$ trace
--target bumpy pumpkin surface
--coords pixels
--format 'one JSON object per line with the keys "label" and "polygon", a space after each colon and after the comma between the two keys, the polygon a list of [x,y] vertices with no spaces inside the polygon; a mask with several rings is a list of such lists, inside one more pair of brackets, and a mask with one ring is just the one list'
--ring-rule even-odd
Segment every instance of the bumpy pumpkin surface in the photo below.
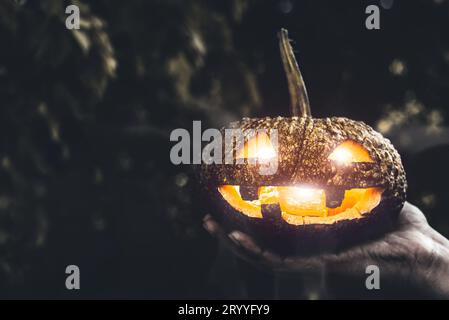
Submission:
{"label": "bumpy pumpkin surface", "polygon": [[[225,129],[241,129],[245,136],[261,129],[265,132],[275,129],[279,135],[276,150],[278,165],[276,172],[268,175],[261,174],[260,165],[245,158],[242,164],[225,164],[226,152],[232,152],[232,158],[242,152],[242,145],[226,149],[223,145],[223,164],[204,164],[199,167],[199,178],[206,192],[206,198],[211,205],[211,212],[230,230],[240,230],[251,235],[264,246],[282,254],[310,254],[322,251],[334,251],[346,246],[374,237],[393,228],[406,197],[406,178],[399,154],[388,140],[365,123],[344,118],[334,118],[315,119],[311,117],[306,93],[299,70],[292,67],[290,59],[294,59],[290,46],[286,46],[286,31],[281,36],[281,51],[286,69],[293,104],[298,103],[302,111],[302,116],[268,118],[245,118],[222,129],[222,137],[225,142]],[[252,138],[247,136],[246,149]],[[300,94],[294,93],[295,85]],[[343,163],[337,160],[346,159]],[[293,66],[297,67],[295,59]]]}

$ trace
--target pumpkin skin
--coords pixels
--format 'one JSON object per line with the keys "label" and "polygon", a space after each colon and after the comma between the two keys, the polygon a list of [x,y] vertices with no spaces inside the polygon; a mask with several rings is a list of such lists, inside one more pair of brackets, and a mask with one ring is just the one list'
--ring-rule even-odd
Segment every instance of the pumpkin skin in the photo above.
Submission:
{"label": "pumpkin skin", "polygon": [[[405,203],[407,183],[400,157],[390,141],[364,123],[341,117],[318,119],[312,118],[306,89],[288,38],[287,30],[280,30],[279,35],[281,55],[289,87],[293,117],[244,118],[221,129],[222,141],[226,141],[225,129],[240,129],[246,141],[243,147],[235,142],[229,150],[222,146],[222,164],[203,164],[199,166],[199,180],[203,188],[206,202],[210,203],[210,213],[216,217],[227,231],[239,230],[250,235],[263,247],[282,255],[308,255],[326,251],[334,252],[380,235],[395,227],[399,213]],[[269,175],[260,173],[261,164],[248,160],[264,156],[251,146],[251,141],[255,139],[254,132],[259,130],[266,132],[276,129],[278,140],[275,148],[268,142],[261,144],[262,148],[271,147],[269,154],[277,155],[277,170]],[[243,158],[243,163],[226,164],[225,159]]]}

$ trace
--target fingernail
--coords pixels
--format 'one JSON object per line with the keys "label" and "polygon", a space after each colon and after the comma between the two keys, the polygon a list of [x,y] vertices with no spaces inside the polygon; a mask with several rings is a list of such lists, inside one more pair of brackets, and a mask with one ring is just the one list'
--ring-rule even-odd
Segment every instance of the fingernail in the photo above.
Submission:
{"label": "fingernail", "polygon": [[228,235],[234,237],[237,241],[241,241],[243,237],[242,236],[240,232],[238,231],[233,231]]}
{"label": "fingernail", "polygon": [[209,233],[213,234],[216,233],[217,228],[216,227],[215,223],[211,221],[205,221],[203,222],[203,226]]}
{"label": "fingernail", "polygon": [[228,236],[236,245],[241,246],[241,244],[239,240],[240,237],[239,236],[237,232],[231,232]]}

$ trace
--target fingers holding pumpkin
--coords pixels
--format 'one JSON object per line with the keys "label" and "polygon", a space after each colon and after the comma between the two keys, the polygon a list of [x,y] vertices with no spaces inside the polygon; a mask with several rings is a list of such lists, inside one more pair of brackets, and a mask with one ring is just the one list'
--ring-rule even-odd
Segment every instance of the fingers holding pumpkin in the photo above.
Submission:
{"label": "fingers holding pumpkin", "polygon": [[246,251],[246,253],[250,255],[252,259],[251,261],[260,265],[267,267],[271,269],[284,269],[284,259],[280,256],[275,253],[268,250],[265,250],[258,245],[253,238],[246,234],[242,232],[238,231],[234,231],[229,234],[229,236],[231,239]]}
{"label": "fingers holding pumpkin", "polygon": [[218,236],[220,233],[224,233],[224,232],[216,221],[214,220],[210,214],[207,214],[203,219],[203,226],[210,234],[214,236]]}
{"label": "fingers holding pumpkin", "polygon": [[[327,259],[323,259],[325,255],[320,255],[312,257],[297,257],[293,256],[287,257],[283,257],[269,250],[260,247],[252,237],[245,233],[237,230],[227,233],[211,215],[206,215],[203,219],[203,225],[206,230],[240,258],[253,264],[271,269],[275,271],[290,272],[316,272],[322,269],[324,264]],[[328,259],[330,263],[334,259]]]}
{"label": "fingers holding pumpkin", "polygon": [[225,232],[218,222],[213,219],[211,215],[206,215],[203,220],[203,226],[209,233],[220,240],[228,248],[241,258],[249,262],[274,269],[283,268],[283,258],[273,252],[264,250],[256,243],[254,239],[247,234],[240,231],[235,230],[229,233],[229,234]]}
{"label": "fingers holding pumpkin", "polygon": [[232,232],[228,234],[228,236],[233,242],[239,246],[243,247],[245,249],[250,253],[257,256],[261,254],[262,252],[261,248],[260,248],[250,236],[242,232],[238,231],[232,231]]}
{"label": "fingers holding pumpkin", "polygon": [[[207,214],[203,219],[203,226],[211,235],[215,237],[222,243],[227,247],[233,249],[237,243],[232,238],[228,237],[228,235],[218,223],[215,219],[213,219],[211,215]],[[231,250],[235,252],[237,250]]]}
{"label": "fingers holding pumpkin", "polygon": [[218,239],[221,243],[232,251],[241,258],[248,261],[252,258],[260,253],[260,249],[250,237],[238,231],[234,231],[228,234],[211,215],[207,214],[203,219],[203,226],[210,234]]}

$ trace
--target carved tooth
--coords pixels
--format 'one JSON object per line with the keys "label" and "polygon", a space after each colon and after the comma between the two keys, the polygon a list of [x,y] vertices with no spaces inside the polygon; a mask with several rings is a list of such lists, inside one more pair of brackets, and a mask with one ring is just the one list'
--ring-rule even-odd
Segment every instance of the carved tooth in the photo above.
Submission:
{"label": "carved tooth", "polygon": [[279,222],[282,220],[281,217],[281,210],[279,204],[262,204],[261,211],[264,218],[265,219],[272,222]]}
{"label": "carved tooth", "polygon": [[329,188],[325,190],[326,196],[326,206],[329,208],[336,208],[340,206],[344,198],[345,190],[341,188]]}
{"label": "carved tooth", "polygon": [[240,186],[240,194],[243,200],[248,201],[258,200],[258,187],[250,186]]}

